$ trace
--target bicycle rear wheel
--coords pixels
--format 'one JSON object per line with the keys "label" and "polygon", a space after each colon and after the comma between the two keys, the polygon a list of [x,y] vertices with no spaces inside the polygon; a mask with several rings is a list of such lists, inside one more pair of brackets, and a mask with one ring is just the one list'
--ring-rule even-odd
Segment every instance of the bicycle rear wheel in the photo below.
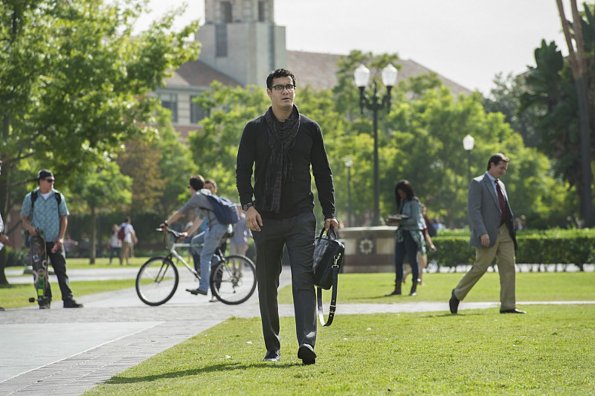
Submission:
{"label": "bicycle rear wheel", "polygon": [[139,298],[146,304],[152,306],[157,306],[165,303],[175,294],[179,281],[179,276],[177,268],[170,259],[163,257],[153,257],[141,266],[136,279],[136,291]]}
{"label": "bicycle rear wheel", "polygon": [[223,303],[230,305],[235,305],[240,304],[246,301],[251,297],[255,290],[257,282],[254,263],[248,257],[237,255],[232,255],[227,257],[213,268],[211,272],[210,283],[211,290],[214,296]]}

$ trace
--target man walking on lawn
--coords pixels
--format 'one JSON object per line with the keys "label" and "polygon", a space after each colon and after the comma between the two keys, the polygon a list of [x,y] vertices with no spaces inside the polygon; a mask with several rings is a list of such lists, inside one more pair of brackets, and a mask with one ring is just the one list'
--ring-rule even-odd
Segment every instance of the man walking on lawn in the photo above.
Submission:
{"label": "man walking on lawn", "polygon": [[476,259],[474,264],[452,291],[449,306],[452,315],[457,313],[459,304],[483,275],[496,258],[498,267],[501,289],[500,296],[500,313],[524,314],[524,311],[516,309],[515,286],[515,250],[517,246],[513,224],[513,215],[508,198],[505,187],[500,178],[506,174],[509,160],[504,154],[498,153],[490,157],[485,175],[474,178],[470,183],[468,193],[468,211],[471,235],[470,244],[476,248]]}
{"label": "man walking on lawn", "polygon": [[[237,156],[236,180],[242,208],[246,213],[246,223],[253,233],[257,252],[256,270],[263,335],[267,351],[264,360],[275,362],[280,360],[279,317],[277,295],[283,250],[286,246],[292,273],[292,285],[298,346],[298,357],[305,364],[314,364],[316,359],[315,346],[317,325],[315,295],[313,280],[313,257],[316,220],[313,212],[314,202],[311,190],[311,169],[314,176],[325,220],[324,228],[339,227],[335,218],[334,189],[332,175],[325,149],[321,129],[317,123],[300,114],[294,103],[296,84],[295,76],[289,70],[277,69],[267,76],[267,93],[271,101],[271,106],[265,114],[249,122],[244,129]],[[251,180],[254,174],[254,187]]]}

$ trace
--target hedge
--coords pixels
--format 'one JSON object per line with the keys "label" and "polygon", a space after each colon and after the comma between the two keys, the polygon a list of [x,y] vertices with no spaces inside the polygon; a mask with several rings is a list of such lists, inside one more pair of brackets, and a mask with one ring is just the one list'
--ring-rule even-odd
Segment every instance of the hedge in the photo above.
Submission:
{"label": "hedge", "polygon": [[[583,264],[595,264],[595,230],[590,228],[585,230],[558,230],[536,231],[530,232],[526,231],[520,232],[517,236],[518,247],[516,259],[516,263],[531,264],[574,264],[583,270]],[[469,237],[457,235],[434,236],[433,241],[439,250],[429,253],[429,260],[435,260],[439,266],[454,267],[458,265],[472,264],[475,257],[475,249],[469,245]]]}

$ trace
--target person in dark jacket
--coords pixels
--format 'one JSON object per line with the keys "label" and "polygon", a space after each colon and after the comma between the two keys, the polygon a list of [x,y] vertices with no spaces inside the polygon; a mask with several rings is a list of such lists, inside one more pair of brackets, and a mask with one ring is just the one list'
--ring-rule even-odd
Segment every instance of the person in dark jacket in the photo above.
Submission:
{"label": "person in dark jacket", "polygon": [[317,325],[315,294],[313,282],[313,256],[316,221],[313,211],[314,203],[311,187],[311,170],[314,177],[324,218],[324,228],[339,227],[335,215],[334,192],[332,174],[324,146],[322,133],[318,124],[300,113],[294,103],[296,88],[296,78],[289,70],[277,69],[267,76],[267,93],[271,101],[271,106],[265,114],[247,123],[244,129],[237,156],[236,181],[242,207],[246,214],[246,222],[253,234],[257,252],[256,272],[263,332],[266,349],[265,361],[279,361],[280,355],[279,320],[277,294],[283,249],[286,248],[292,272],[292,285],[298,345],[298,356],[304,364],[314,364],[316,357],[315,348]]}
{"label": "person in dark jacket", "polygon": [[402,291],[403,273],[403,268],[405,257],[407,257],[411,266],[412,274],[412,284],[409,296],[415,296],[417,288],[419,275],[419,267],[417,259],[418,252],[425,252],[424,240],[422,231],[425,227],[425,223],[421,211],[421,205],[409,181],[403,180],[397,183],[395,187],[395,197],[398,213],[402,216],[395,234],[395,290],[388,295],[401,295]]}

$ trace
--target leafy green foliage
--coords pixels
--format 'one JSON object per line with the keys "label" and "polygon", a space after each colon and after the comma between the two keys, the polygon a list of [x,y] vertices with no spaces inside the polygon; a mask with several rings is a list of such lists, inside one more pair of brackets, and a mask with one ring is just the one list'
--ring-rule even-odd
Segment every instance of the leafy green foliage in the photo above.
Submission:
{"label": "leafy green foliage", "polygon": [[[472,175],[483,174],[488,157],[495,152],[504,152],[512,158],[506,182],[516,215],[524,215],[532,226],[562,225],[573,201],[550,173],[550,164],[546,157],[533,148],[525,148],[521,135],[512,130],[501,113],[487,113],[483,106],[483,98],[478,94],[454,98],[433,74],[400,82],[394,90],[391,111],[379,111],[379,152],[382,217],[395,211],[394,186],[399,179],[410,179],[420,199],[429,207],[430,217],[442,217],[449,227],[466,225],[467,158],[462,146],[462,138],[469,133],[475,137],[476,145],[469,158]],[[397,59],[396,55],[371,55],[355,51],[339,62],[338,84],[332,92],[305,88],[296,90],[296,102],[301,112],[320,123],[324,136],[326,149],[334,175],[339,219],[347,220],[347,176],[346,159],[352,159],[351,178],[354,225],[370,224],[373,193],[372,161],[373,149],[373,131],[369,115],[360,116],[358,107],[359,93],[352,81],[353,70],[360,62],[367,62],[376,70]],[[245,122],[265,112],[269,105],[264,89],[255,87],[226,87],[214,82],[211,89],[198,98],[198,103],[211,114],[200,123],[202,129],[191,135],[189,141],[198,170],[203,176],[216,179],[222,194],[237,200],[235,185],[235,165],[237,148]]]}
{"label": "leafy green foliage", "polygon": [[[3,137],[0,143],[0,156],[5,163],[7,171],[44,167],[52,168],[66,184],[103,163],[105,155],[118,151],[123,143],[130,138],[154,134],[156,129],[154,114],[159,107],[158,101],[150,95],[171,71],[197,54],[197,44],[186,41],[187,37],[195,32],[197,26],[193,24],[177,33],[172,30],[174,14],[168,15],[145,31],[133,36],[132,25],[142,12],[143,0],[132,0],[124,3],[87,0],[72,2],[44,0],[34,1],[2,2],[0,6],[1,23],[0,38],[3,48],[0,58],[0,98],[3,104],[0,115],[3,120]],[[5,184],[1,189],[3,194],[7,189]]]}
{"label": "leafy green foliage", "polygon": [[235,187],[235,170],[237,150],[245,124],[250,120],[264,113],[269,106],[268,98],[262,88],[254,86],[244,88],[225,86],[215,81],[209,90],[197,98],[199,105],[208,110],[210,115],[200,122],[201,130],[190,134],[189,141],[193,157],[199,172],[203,177],[213,179],[218,183],[219,194],[237,200],[237,191]]}
{"label": "leafy green foliage", "polygon": [[[535,50],[536,67],[530,67],[526,75],[526,88],[521,97],[521,111],[529,111],[533,112],[539,134],[538,146],[552,159],[554,172],[572,187],[580,198],[581,215],[588,225],[592,220],[593,197],[591,192],[594,188],[592,174],[593,163],[592,159],[595,153],[595,148],[592,143],[595,138],[595,118],[593,114],[595,107],[595,19],[593,15],[594,7],[584,2],[584,11],[577,22],[581,25],[583,42],[576,41],[576,46],[583,45],[583,49],[571,50],[582,60],[576,61],[574,57],[564,57],[555,42],[546,43],[543,39],[540,47]],[[576,67],[580,62],[584,67]],[[574,26],[570,24],[571,31]]]}
{"label": "leafy green foliage", "polygon": [[[582,268],[583,264],[595,262],[595,233],[591,231],[578,230],[566,231],[559,230],[546,233],[521,233],[517,235],[518,246],[516,262],[527,264],[574,264]],[[429,253],[429,260],[436,260],[440,266],[456,266],[462,264],[472,264],[475,257],[475,251],[469,244],[469,238],[461,236],[438,236],[433,238],[434,244],[438,247],[438,251]]]}

